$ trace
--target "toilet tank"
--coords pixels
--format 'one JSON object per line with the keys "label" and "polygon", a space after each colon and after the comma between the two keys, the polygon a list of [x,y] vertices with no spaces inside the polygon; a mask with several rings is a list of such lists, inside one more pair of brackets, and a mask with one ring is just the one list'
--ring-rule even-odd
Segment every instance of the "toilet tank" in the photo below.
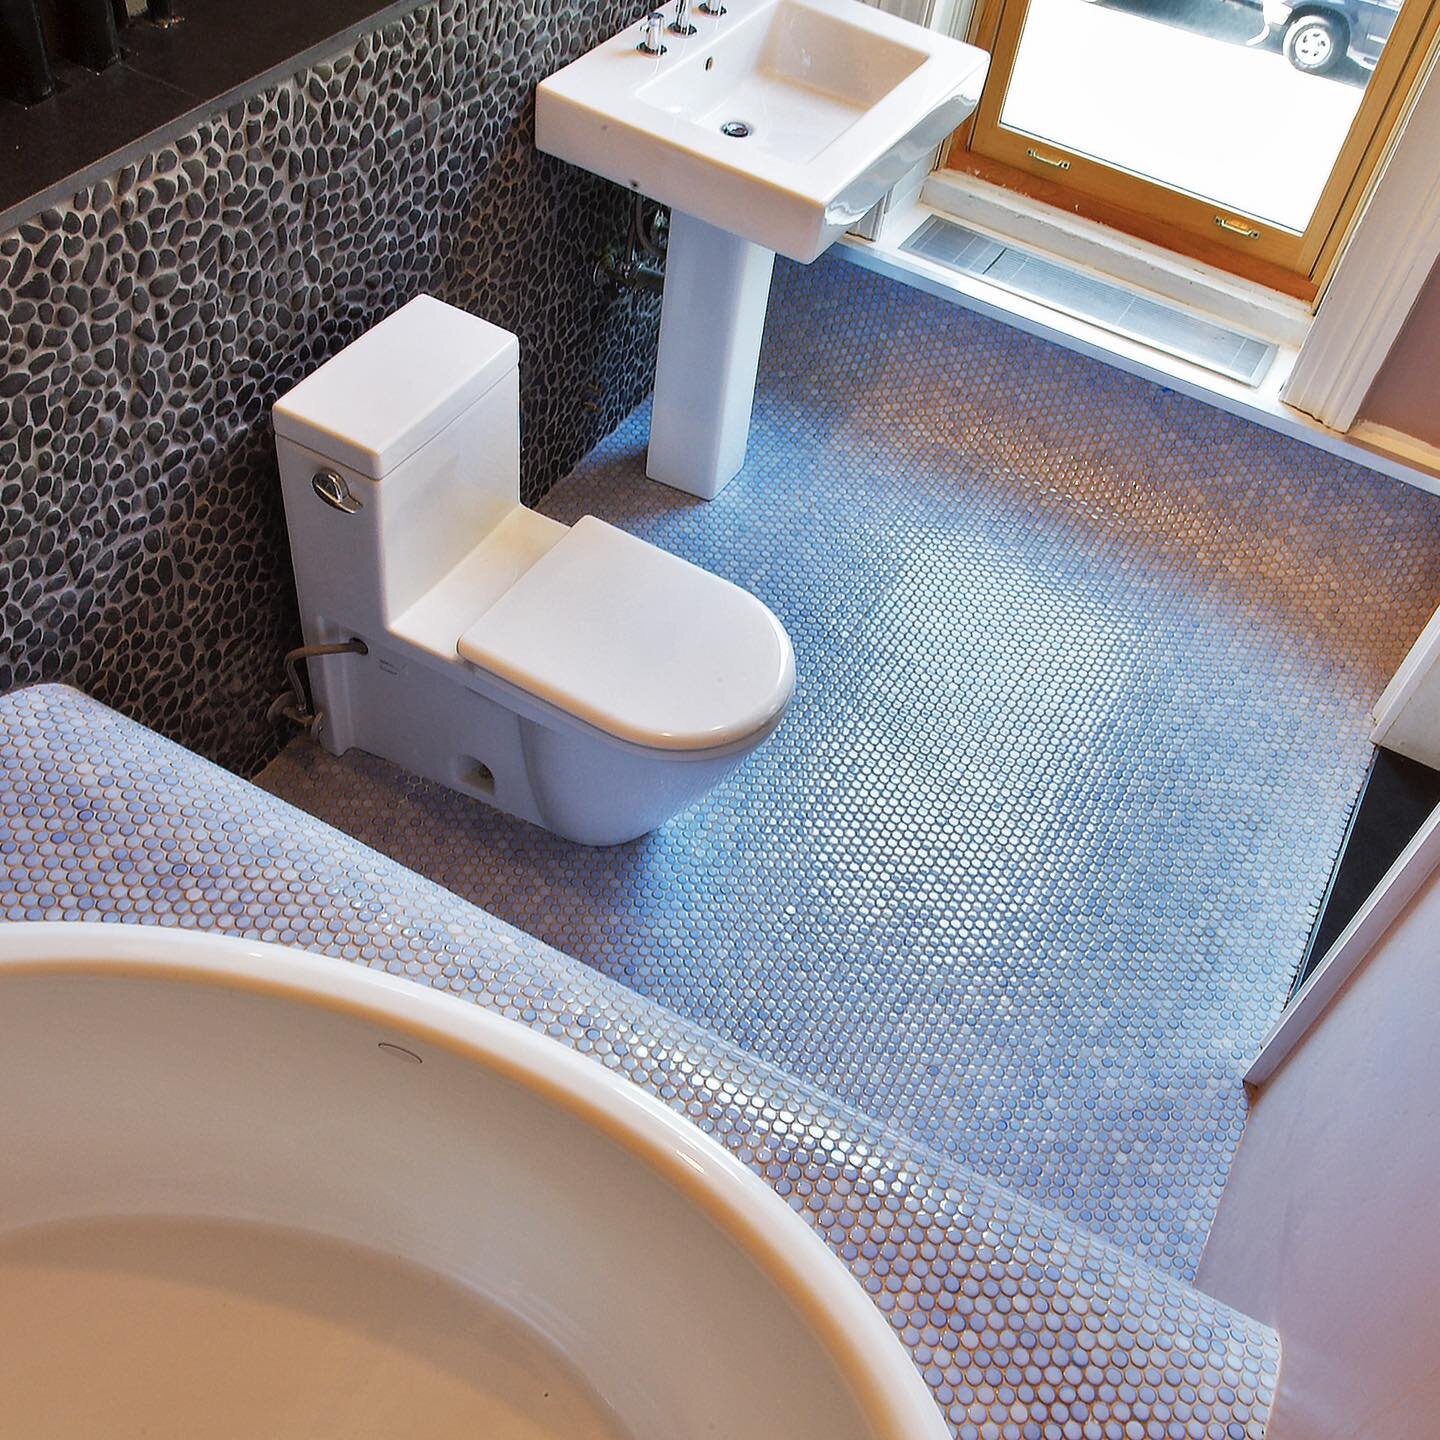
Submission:
{"label": "toilet tank", "polygon": [[423,294],[368,331],[288,392],[273,408],[279,466],[302,620],[308,643],[384,629],[477,545],[519,504],[518,342],[512,333]]}

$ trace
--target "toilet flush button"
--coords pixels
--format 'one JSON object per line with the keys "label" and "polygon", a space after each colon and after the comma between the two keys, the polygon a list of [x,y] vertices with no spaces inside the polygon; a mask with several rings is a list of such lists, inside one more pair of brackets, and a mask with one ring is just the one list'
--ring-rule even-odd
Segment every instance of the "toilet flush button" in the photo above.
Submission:
{"label": "toilet flush button", "polygon": [[332,471],[318,471],[312,478],[312,488],[317,496],[328,505],[346,514],[354,514],[362,507],[362,503],[349,490],[343,477]]}

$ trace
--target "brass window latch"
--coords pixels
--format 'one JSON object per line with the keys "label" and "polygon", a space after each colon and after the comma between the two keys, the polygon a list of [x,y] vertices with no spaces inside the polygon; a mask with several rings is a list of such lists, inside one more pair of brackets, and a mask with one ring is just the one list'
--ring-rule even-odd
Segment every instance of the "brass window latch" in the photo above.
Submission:
{"label": "brass window latch", "polygon": [[1068,159],[1058,158],[1046,155],[1031,147],[1027,147],[1026,156],[1040,163],[1058,170],[1067,170],[1071,169],[1071,163]]}
{"label": "brass window latch", "polygon": [[1218,215],[1214,217],[1215,225],[1228,233],[1246,239],[1254,239],[1260,237],[1261,232],[1247,222],[1233,220],[1224,216]]}

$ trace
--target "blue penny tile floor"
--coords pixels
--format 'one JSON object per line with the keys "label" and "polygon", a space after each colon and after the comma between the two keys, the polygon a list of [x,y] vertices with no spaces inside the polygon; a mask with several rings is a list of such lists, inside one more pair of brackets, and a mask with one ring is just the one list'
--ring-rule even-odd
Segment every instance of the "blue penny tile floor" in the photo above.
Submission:
{"label": "blue penny tile floor", "polygon": [[834,259],[777,269],[749,459],[740,476],[709,505],[644,479],[647,411],[637,411],[542,502],[558,520],[595,513],[754,590],[781,616],[797,646],[797,697],[777,734],[732,778],[656,834],[617,850],[584,850],[358,753],[336,760],[297,740],[260,778],[261,784],[563,951],[832,1096],[1179,1276],[1193,1274],[1245,1116],[1240,1073],[1282,1006],[1370,756],[1367,711],[1440,598],[1440,500]]}

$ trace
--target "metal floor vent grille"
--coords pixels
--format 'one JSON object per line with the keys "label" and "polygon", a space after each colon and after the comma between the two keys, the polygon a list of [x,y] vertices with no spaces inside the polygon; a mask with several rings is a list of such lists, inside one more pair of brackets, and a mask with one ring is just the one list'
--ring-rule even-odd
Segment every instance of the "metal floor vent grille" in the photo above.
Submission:
{"label": "metal floor vent grille", "polygon": [[1276,351],[1276,346],[1192,315],[1175,306],[1138,296],[1125,288],[993,240],[948,219],[932,215],[902,244],[902,249],[1097,325],[1251,386],[1259,383]]}

